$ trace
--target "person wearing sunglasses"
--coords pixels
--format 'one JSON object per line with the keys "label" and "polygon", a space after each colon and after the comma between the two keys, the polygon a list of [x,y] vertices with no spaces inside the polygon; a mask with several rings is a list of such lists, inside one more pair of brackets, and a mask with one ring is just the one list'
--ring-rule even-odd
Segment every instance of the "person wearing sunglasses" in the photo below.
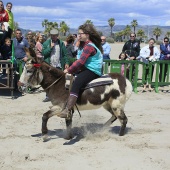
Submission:
{"label": "person wearing sunglasses", "polygon": [[77,59],[70,67],[65,69],[63,73],[76,74],[76,77],[74,82],[70,91],[70,95],[68,96],[68,100],[65,109],[61,112],[60,117],[63,118],[68,118],[72,116],[71,113],[72,108],[73,108],[76,103],[77,99],[81,92],[81,88],[85,87],[89,82],[101,76],[102,75],[102,71],[103,57],[102,58],[103,49],[101,43],[101,38],[94,26],[91,24],[84,24],[79,26],[78,31],[78,35],[80,39],[80,45],[77,54]]}
{"label": "person wearing sunglasses", "polygon": [[[165,37],[163,42],[164,43],[160,44],[160,49],[161,53],[160,56],[160,60],[170,60],[170,47],[169,38],[167,37]],[[165,66],[163,76],[163,80],[162,77],[163,65],[161,62],[160,66],[159,81],[161,81],[165,82],[165,78],[168,70],[168,64],[165,64]]]}
{"label": "person wearing sunglasses", "polygon": [[[122,52],[125,52],[128,58],[128,60],[137,60],[135,59],[139,56],[140,50],[140,40],[139,42],[136,38],[136,34],[135,33],[131,33],[130,36],[130,40],[129,40],[126,42],[125,43],[122,49]],[[135,66],[133,63],[132,70],[132,74],[134,75],[135,70]],[[129,72],[128,70],[126,77],[129,79]],[[133,76],[132,77],[133,79]]]}

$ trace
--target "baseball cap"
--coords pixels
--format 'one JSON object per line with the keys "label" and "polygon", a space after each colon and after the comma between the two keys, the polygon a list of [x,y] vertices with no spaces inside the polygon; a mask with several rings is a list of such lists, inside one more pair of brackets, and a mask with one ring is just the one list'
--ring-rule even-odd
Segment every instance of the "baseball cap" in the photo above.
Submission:
{"label": "baseball cap", "polygon": [[51,35],[58,35],[58,33],[59,33],[57,29],[52,29],[50,32]]}

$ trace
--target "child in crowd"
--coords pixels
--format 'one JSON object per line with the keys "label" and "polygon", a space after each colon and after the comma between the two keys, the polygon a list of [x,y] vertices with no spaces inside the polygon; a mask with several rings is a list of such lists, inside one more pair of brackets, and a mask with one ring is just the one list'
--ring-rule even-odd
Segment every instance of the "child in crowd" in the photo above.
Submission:
{"label": "child in crowd", "polygon": [[[119,56],[119,60],[128,60],[127,56],[125,52],[121,52]],[[124,75],[125,64],[122,64],[121,67],[121,74]],[[128,66],[125,68],[128,69],[130,67]]]}
{"label": "child in crowd", "polygon": [[[1,46],[0,51],[2,59],[3,60],[10,60],[11,58],[12,53],[11,40],[10,38],[6,38],[5,41],[4,45]],[[6,74],[6,69],[3,69],[3,74]],[[3,63],[3,68],[5,66]]]}

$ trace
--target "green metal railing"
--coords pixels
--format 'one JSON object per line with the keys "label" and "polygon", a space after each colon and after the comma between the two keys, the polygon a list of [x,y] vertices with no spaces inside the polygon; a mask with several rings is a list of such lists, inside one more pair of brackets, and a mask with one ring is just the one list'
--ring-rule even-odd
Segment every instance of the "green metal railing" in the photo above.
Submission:
{"label": "green metal railing", "polygon": [[[131,81],[133,88],[134,92],[136,93],[138,92],[137,88],[147,83],[152,85],[157,93],[159,92],[159,87],[161,86],[165,86],[170,85],[170,61],[168,60],[151,62],[148,64],[146,64],[142,62],[137,60],[133,61],[123,60],[104,60],[103,69],[103,73],[105,74],[115,72],[123,74],[126,77]],[[146,75],[146,71],[148,68],[149,72],[149,73],[147,77],[144,75]],[[124,66],[124,72],[121,71],[122,65]],[[152,75],[152,71],[154,65],[154,69],[153,78]],[[166,71],[165,80],[164,79],[164,75]],[[160,66],[162,71],[160,74]],[[161,76],[161,80],[160,78]]]}

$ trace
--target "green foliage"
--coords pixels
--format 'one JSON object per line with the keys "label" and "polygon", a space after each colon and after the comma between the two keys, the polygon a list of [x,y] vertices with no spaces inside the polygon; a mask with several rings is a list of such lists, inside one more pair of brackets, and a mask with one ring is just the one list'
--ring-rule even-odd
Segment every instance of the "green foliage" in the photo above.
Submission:
{"label": "green foliage", "polygon": [[157,39],[156,44],[158,45],[162,44],[162,41],[158,41]]}
{"label": "green foliage", "polygon": [[115,42],[113,38],[109,37],[107,37],[106,40],[108,43],[114,43]]}
{"label": "green foliage", "polygon": [[65,41],[66,41],[67,36],[59,36],[60,40]]}

